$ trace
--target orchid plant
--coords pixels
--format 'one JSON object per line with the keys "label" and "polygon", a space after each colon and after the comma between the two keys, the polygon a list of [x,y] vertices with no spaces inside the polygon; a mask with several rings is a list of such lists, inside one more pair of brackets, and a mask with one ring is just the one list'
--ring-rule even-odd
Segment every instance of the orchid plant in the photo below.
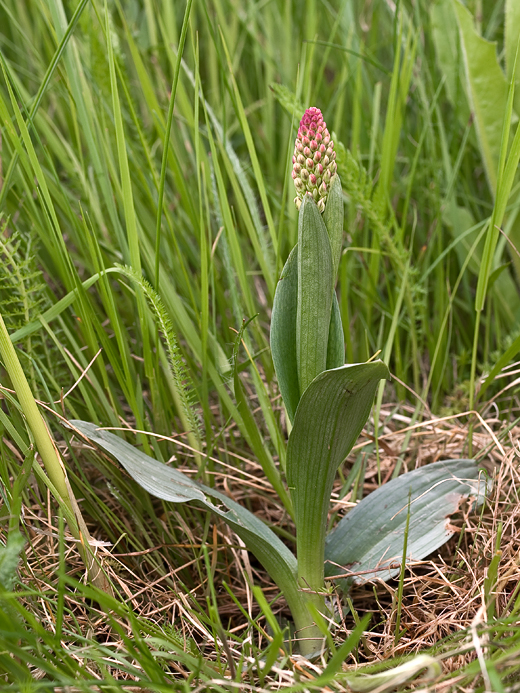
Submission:
{"label": "orchid plant", "polygon": [[[396,575],[403,560],[422,558],[445,542],[454,531],[447,519],[465,495],[482,499],[483,484],[479,482],[479,470],[472,460],[450,460],[432,464],[395,478],[358,503],[327,535],[327,519],[333,485],[338,468],[350,452],[369,417],[379,381],[390,377],[387,366],[380,360],[346,366],[342,317],[334,289],[343,245],[344,199],[335,159],[334,143],[319,108],[308,108],[300,123],[294,149],[292,175],[296,190],[295,203],[298,211],[298,242],[290,254],[278,282],[272,311],[271,346],[273,361],[290,428],[284,469],[275,468],[270,457],[260,461],[290,516],[294,519],[296,552],[292,552],[263,521],[219,491],[198,482],[144,454],[115,435],[84,421],[71,421],[71,427],[114,456],[144,489],[168,502],[199,502],[228,524],[264,566],[283,594],[292,613],[300,652],[308,657],[322,650],[325,641],[322,624],[334,617],[330,604],[330,590],[326,588],[326,575],[341,573],[340,586],[345,590],[353,583],[376,579],[386,580]],[[234,382],[239,414],[254,427],[254,422],[237,369]]]}

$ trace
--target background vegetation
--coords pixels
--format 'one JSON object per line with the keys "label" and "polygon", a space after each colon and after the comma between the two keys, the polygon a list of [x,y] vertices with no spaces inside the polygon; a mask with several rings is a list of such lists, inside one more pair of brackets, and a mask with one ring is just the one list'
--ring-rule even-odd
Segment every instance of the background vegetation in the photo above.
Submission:
{"label": "background vegetation", "polygon": [[[455,0],[338,0],[333,2],[116,0],[1,0],[0,5],[0,164],[0,307],[25,372],[65,456],[74,489],[101,554],[106,553],[116,596],[103,603],[81,581],[81,565],[40,474],[30,474],[32,441],[9,381],[2,375],[0,471],[4,538],[19,525],[27,538],[18,581],[12,582],[19,546],[3,562],[6,591],[1,602],[0,673],[15,691],[74,685],[83,690],[126,687],[228,690],[235,686],[298,686],[298,667],[264,635],[271,609],[252,595],[248,581],[261,584],[269,601],[277,596],[232,537],[203,510],[156,505],[116,465],[64,431],[59,421],[78,417],[102,426],[133,430],[126,438],[157,458],[184,467],[257,510],[290,542],[292,529],[253,460],[262,454],[284,459],[286,431],[269,349],[269,322],[276,280],[297,235],[290,168],[295,132],[304,107],[319,106],[335,139],[346,202],[346,231],[338,289],[349,362],[365,361],[380,350],[394,377],[379,396],[367,444],[342,470],[337,497],[353,502],[370,483],[415,466],[417,454],[408,434],[398,435],[386,468],[375,438],[431,417],[452,416],[476,408],[500,439],[474,435],[469,450],[465,432],[445,430],[422,460],[443,456],[450,440],[458,441],[453,456],[498,451],[504,460],[517,409],[513,360],[520,347],[519,246],[517,156],[515,136],[520,100],[513,92],[520,15],[513,1],[468,0],[469,15]],[[516,591],[504,583],[507,596],[487,641],[502,638],[500,648],[479,650],[488,665],[486,681],[473,635],[437,647],[465,667],[464,682],[501,690],[516,665]],[[505,478],[480,550],[463,543],[484,572],[501,547],[498,520],[514,529],[516,501]],[[254,437],[237,410],[232,384],[234,352],[262,437]],[[358,662],[417,652],[420,638],[402,650],[355,648]],[[243,336],[243,347],[234,349],[237,330],[253,316]],[[458,626],[482,623],[470,609]],[[459,629],[455,624],[435,633],[434,641]],[[345,686],[339,666],[333,686]],[[475,600],[485,582],[475,577]],[[496,584],[486,571],[488,596]],[[389,640],[399,641],[399,621]],[[359,620],[351,602],[350,619]]]}

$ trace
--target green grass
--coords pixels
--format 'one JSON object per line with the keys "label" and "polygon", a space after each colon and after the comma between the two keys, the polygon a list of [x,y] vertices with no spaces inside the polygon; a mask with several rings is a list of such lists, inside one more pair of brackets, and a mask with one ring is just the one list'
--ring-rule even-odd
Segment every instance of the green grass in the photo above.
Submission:
{"label": "green grass", "polygon": [[[220,464],[243,481],[249,468],[240,458],[274,460],[284,470],[286,428],[269,349],[269,319],[278,275],[297,237],[297,219],[289,171],[300,107],[321,107],[338,149],[338,166],[347,198],[344,247],[338,289],[349,362],[365,361],[380,349],[395,379],[376,402],[410,402],[412,418],[480,409],[510,381],[494,379],[520,352],[518,273],[519,206],[517,118],[520,98],[506,82],[515,69],[513,44],[519,26],[504,32],[506,2],[468,2],[469,10],[480,12],[483,37],[498,41],[504,85],[496,77],[495,66],[463,62],[477,38],[468,34],[461,43],[451,2],[418,2],[372,2],[299,3],[214,0],[174,3],[168,0],[118,1],[4,0],[0,3],[1,237],[0,308],[35,397],[48,405],[45,416],[58,441],[71,438],[58,425],[60,416],[156,434],[128,434],[128,440],[163,462],[174,458],[210,484],[222,481]],[[243,667],[248,685],[275,685],[253,662],[263,659],[281,669],[293,666],[280,654],[276,631],[269,646],[262,612],[239,600],[250,639],[243,644],[217,610],[227,558],[214,549],[213,519],[199,508],[158,506],[106,458],[64,442],[69,475],[92,534],[134,553],[165,546],[146,555],[146,570],[133,558],[126,566],[186,596],[184,607],[203,625],[187,640],[166,617],[136,613],[120,585],[104,605],[82,584],[80,563],[70,577],[63,539],[54,539],[59,566],[50,573],[39,553],[41,537],[20,526],[31,549],[22,561],[15,595],[1,599],[0,672],[16,691],[74,685],[82,690],[122,690],[124,677],[137,679],[144,690],[163,690],[175,680],[179,690],[231,690],[216,680]],[[42,476],[16,486],[22,461],[33,442],[15,398],[3,389],[0,454],[1,530],[17,528],[21,502],[40,529],[62,533]],[[505,655],[488,669],[494,690],[502,690],[517,642],[514,608],[495,626]],[[241,419],[233,391],[235,333],[253,316],[244,333],[237,364],[261,435],[251,435],[250,422]],[[289,542],[292,528],[264,486],[240,502],[267,504],[269,519]],[[481,112],[475,70],[497,85],[496,109]],[[106,609],[106,624],[122,643],[120,651],[96,636],[99,606]],[[516,403],[507,391],[496,400],[504,422],[517,416]],[[165,652],[175,652],[185,680],[168,664]],[[354,484],[362,488],[366,462],[360,459]],[[204,630],[215,640],[212,652],[201,645]],[[208,602],[198,603],[190,592],[200,585]],[[205,558],[217,578],[206,582]],[[196,561],[172,578],[170,569]],[[12,387],[1,371],[1,386]]]}

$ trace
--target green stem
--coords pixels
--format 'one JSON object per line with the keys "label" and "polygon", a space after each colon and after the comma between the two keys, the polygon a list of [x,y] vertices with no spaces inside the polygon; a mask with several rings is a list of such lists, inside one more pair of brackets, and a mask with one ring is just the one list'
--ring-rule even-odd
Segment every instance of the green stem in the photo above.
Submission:
{"label": "green stem", "polygon": [[92,583],[105,591],[109,589],[90,549],[90,537],[67,479],[65,469],[53,440],[45,422],[39,410],[9,335],[1,314],[0,315],[0,354],[17,396],[21,407],[50,481],[57,495],[57,500],[64,508],[66,516],[71,519],[76,518],[77,523],[69,521],[69,527],[72,534],[79,542],[78,546],[83,560],[86,566]]}
{"label": "green stem", "polygon": [[328,615],[329,611],[326,606],[323,592],[325,588],[323,578],[319,587],[311,587],[309,580],[313,579],[306,573],[304,576],[298,563],[298,583],[290,586],[284,584],[283,592],[293,617],[295,628],[295,639],[298,644],[300,654],[306,657],[310,657],[320,652],[324,642],[324,635],[316,624],[308,607],[311,603],[321,614]]}
{"label": "green stem", "polygon": [[[481,310],[477,310],[476,315],[474,335],[472,355],[470,379],[469,406],[469,410],[473,412],[475,401],[475,389],[476,367],[480,323],[481,315]],[[472,445],[473,423],[471,418],[468,433],[468,457],[471,458],[472,454]]]}
{"label": "green stem", "polygon": [[316,625],[307,605],[312,604],[320,613],[325,615],[330,614],[325,602],[324,558],[325,536],[325,521],[322,527],[307,527],[297,526],[297,564],[298,586],[301,599],[301,605],[297,612],[293,609],[293,615],[298,633],[301,653],[308,657],[320,649],[324,637],[321,631]]}

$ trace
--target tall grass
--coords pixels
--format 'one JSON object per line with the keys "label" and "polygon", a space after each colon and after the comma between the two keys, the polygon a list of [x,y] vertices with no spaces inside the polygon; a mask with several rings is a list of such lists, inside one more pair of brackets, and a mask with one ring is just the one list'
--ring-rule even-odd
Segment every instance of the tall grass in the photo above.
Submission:
{"label": "tall grass", "polygon": [[[518,206],[518,180],[512,163],[518,142],[500,159],[498,189],[493,189],[464,86],[464,66],[457,32],[448,33],[459,61],[451,74],[445,71],[430,2],[340,0],[336,3],[214,0],[174,3],[169,0],[118,1],[4,0],[0,3],[1,237],[0,307],[35,396],[47,404],[47,419],[55,433],[59,415],[142,432],[129,438],[161,461],[188,453],[198,474],[212,481],[213,453],[236,468],[234,453],[250,448],[254,456],[284,462],[285,418],[272,400],[278,395],[268,341],[268,324],[278,274],[296,238],[297,216],[289,184],[290,158],[301,107],[320,106],[339,148],[338,165],[347,199],[346,236],[338,287],[349,362],[365,361],[381,349],[395,379],[390,398],[438,413],[478,407],[478,380],[493,369],[484,387],[490,394],[499,391],[493,379],[520,351],[516,253],[494,227],[503,223],[514,244]],[[135,552],[151,547],[165,531],[146,498],[113,466],[93,456],[90,463],[104,471],[135,532],[93,493],[92,479],[69,447],[73,483],[85,513],[110,542],[124,539]],[[16,402],[4,388],[0,420],[3,437],[0,474],[7,499],[20,466],[20,451],[29,451],[32,441]],[[238,363],[262,435],[254,436],[238,412],[232,384],[235,335],[249,318]],[[480,9],[483,34],[505,50],[503,3],[469,2],[470,10]],[[38,485],[19,490],[26,505],[37,502],[45,513],[45,485],[40,478]],[[195,508],[181,510],[182,526],[201,525],[207,539],[210,520]],[[510,112],[496,115],[500,132],[508,133],[516,97],[511,91]],[[183,549],[166,550],[173,564],[187,558]],[[23,670],[25,654],[14,657]]]}

